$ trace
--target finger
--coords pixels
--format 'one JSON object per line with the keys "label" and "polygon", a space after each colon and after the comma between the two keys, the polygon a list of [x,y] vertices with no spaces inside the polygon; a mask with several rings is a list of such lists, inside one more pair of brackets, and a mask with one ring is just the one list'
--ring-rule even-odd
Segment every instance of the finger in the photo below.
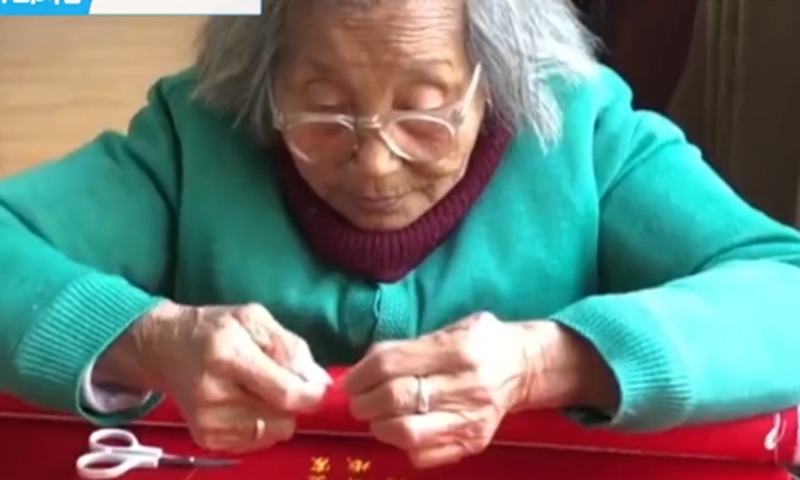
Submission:
{"label": "finger", "polygon": [[328,386],[317,382],[308,382],[293,372],[279,365],[266,355],[248,338],[231,339],[235,348],[218,349],[216,353],[220,358],[216,361],[226,367],[232,379],[273,408],[287,412],[293,412],[309,410],[315,408],[322,399]]}
{"label": "finger", "polygon": [[371,423],[371,433],[380,441],[408,451],[419,450],[430,448],[454,442],[459,440],[459,434],[464,434],[463,429],[467,422],[461,415],[450,412],[433,412],[425,415],[411,415],[375,421]]}
{"label": "finger", "polygon": [[426,449],[418,450],[409,452],[408,455],[410,461],[414,467],[421,469],[431,468],[456,463],[468,455],[465,448],[460,443],[453,443],[442,445]]}
{"label": "finger", "polygon": [[239,438],[243,439],[237,444],[232,445],[231,451],[235,453],[242,453],[250,451],[272,447],[278,443],[284,442],[292,438],[296,427],[296,423],[294,417],[276,417],[272,416],[266,417],[259,417],[251,416],[250,420],[245,424],[240,427],[241,431],[246,434]]}
{"label": "finger", "polygon": [[327,389],[327,385],[317,382],[308,382],[294,373],[277,364],[266,356],[258,356],[254,354],[251,365],[244,369],[241,378],[243,385],[270,405],[280,410],[288,412],[296,412],[312,410],[316,408],[323,398]]}
{"label": "finger", "polygon": [[241,308],[234,312],[234,316],[252,337],[254,342],[278,364],[285,367],[311,382],[319,382],[330,385],[333,379],[314,360],[307,343],[301,338],[283,327],[266,308],[257,304],[252,304]]}
{"label": "finger", "polygon": [[363,359],[349,371],[343,380],[343,387],[351,396],[371,389],[393,378],[405,376],[420,376],[438,373],[449,373],[474,367],[477,359],[472,355],[475,341],[481,342],[480,334],[476,334],[476,326],[490,324],[497,321],[491,314],[477,313],[455,323],[442,330],[411,340],[391,342],[383,342],[372,347]]}
{"label": "finger", "polygon": [[273,352],[276,347],[276,337],[284,328],[272,315],[266,308],[259,304],[249,304],[234,310],[231,314],[247,331],[255,343],[266,353],[274,358]]}
{"label": "finger", "polygon": [[418,401],[418,380],[414,377],[399,377],[382,384],[373,389],[361,394],[352,397],[350,403],[351,413],[355,419],[362,421],[369,421],[413,414],[416,410]]}
{"label": "finger", "polygon": [[[420,395],[427,395],[427,410],[448,410],[457,405],[463,404],[465,386],[462,377],[457,375],[433,375],[424,377],[401,377],[393,379],[366,392],[351,397],[350,407],[352,415],[358,420],[366,421],[385,418],[416,414],[420,412],[423,400]],[[425,382],[426,392],[421,392],[421,386],[420,381]]]}
{"label": "finger", "polygon": [[201,446],[214,450],[221,450],[233,452],[242,452],[269,447],[292,438],[295,428],[295,422],[293,418],[288,416],[277,416],[271,412],[242,405],[212,408],[205,410],[197,420],[193,433],[196,439],[201,439]]}
{"label": "finger", "polygon": [[315,362],[307,343],[302,339],[291,332],[285,331],[283,334],[279,335],[276,344],[276,357],[281,359],[279,362],[304,379],[309,382],[318,383],[328,386],[332,384],[333,380],[325,370]]}
{"label": "finger", "polygon": [[[286,412],[276,408],[272,408],[259,398],[228,379],[215,379],[204,382],[202,388],[206,392],[197,392],[194,399],[194,408],[206,410],[221,409],[236,409],[248,412],[248,414],[239,418],[248,419],[255,416],[267,418],[277,418],[284,417],[289,419],[294,418]],[[223,418],[223,422],[219,428],[224,429],[235,421]],[[253,427],[247,423],[246,427]],[[243,423],[237,419],[236,422]]]}
{"label": "finger", "polygon": [[449,369],[449,351],[453,349],[448,346],[447,335],[434,334],[407,341],[382,342],[371,348],[362,360],[349,370],[343,379],[342,385],[345,391],[351,395],[359,394],[373,389],[382,384],[399,377],[412,377],[445,371]]}

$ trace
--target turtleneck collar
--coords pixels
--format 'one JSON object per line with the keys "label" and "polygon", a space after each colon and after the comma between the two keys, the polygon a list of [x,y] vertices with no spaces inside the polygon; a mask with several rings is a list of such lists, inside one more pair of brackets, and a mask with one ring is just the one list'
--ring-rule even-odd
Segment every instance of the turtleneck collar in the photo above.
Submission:
{"label": "turtleneck collar", "polygon": [[289,212],[312,251],[319,259],[335,267],[369,281],[391,283],[401,279],[415,268],[453,232],[489,183],[502,159],[512,137],[509,128],[499,118],[487,118],[477,140],[464,176],[447,195],[416,221],[403,229],[392,231],[367,231],[354,226],[314,193],[298,172],[287,148],[282,142],[274,147],[273,158],[278,162],[283,195]]}

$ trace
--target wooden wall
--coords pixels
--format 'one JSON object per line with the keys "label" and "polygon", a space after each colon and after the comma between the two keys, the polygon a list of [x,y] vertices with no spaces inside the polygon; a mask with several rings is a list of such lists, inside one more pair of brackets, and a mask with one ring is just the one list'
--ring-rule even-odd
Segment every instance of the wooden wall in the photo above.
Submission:
{"label": "wooden wall", "polygon": [[201,19],[186,17],[128,17],[24,18],[0,17],[0,176],[7,175],[43,161],[55,159],[90,139],[101,130],[108,128],[124,129],[130,116],[142,105],[149,85],[160,76],[177,70],[190,63],[194,33]]}
{"label": "wooden wall", "polygon": [[800,57],[796,52],[800,34],[796,23],[800,13],[800,2],[793,0],[752,1],[748,0],[703,0],[700,4],[691,55],[683,80],[673,103],[672,114],[705,152],[710,163],[749,201],[772,216],[787,223],[800,226],[800,80]]}

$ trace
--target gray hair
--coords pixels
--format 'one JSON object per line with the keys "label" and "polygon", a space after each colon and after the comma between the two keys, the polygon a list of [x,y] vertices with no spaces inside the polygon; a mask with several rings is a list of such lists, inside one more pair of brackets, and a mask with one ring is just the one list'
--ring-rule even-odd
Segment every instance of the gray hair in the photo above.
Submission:
{"label": "gray hair", "polygon": [[[472,61],[481,63],[493,110],[499,114],[516,129],[530,127],[545,145],[559,139],[562,128],[562,112],[552,87],[555,77],[571,82],[591,75],[598,67],[593,55],[594,39],[582,25],[570,0],[465,0],[467,9],[468,48]],[[199,52],[197,62],[199,77],[197,95],[211,106],[236,115],[239,121],[248,122],[256,134],[265,141],[270,138],[272,130],[268,88],[282,43],[284,21],[288,3],[295,0],[262,0],[262,15],[251,17],[219,17],[210,19],[201,31],[198,40]],[[376,2],[381,0],[358,0],[363,3]]]}

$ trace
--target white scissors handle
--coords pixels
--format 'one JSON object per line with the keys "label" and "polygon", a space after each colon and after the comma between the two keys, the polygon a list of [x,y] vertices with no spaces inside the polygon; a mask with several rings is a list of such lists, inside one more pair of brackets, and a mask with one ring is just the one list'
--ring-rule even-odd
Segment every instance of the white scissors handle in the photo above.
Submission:
{"label": "white scissors handle", "polygon": [[89,453],[80,456],[76,462],[76,469],[80,477],[91,480],[96,479],[110,479],[119,477],[134,469],[152,469],[161,467],[208,468],[230,467],[236,464],[234,460],[200,458],[192,456],[166,455],[161,448],[143,445],[138,440],[135,435],[124,429],[101,429],[92,433],[89,438]]}
{"label": "white scissors handle", "polygon": [[126,455],[139,455],[157,457],[163,456],[163,449],[156,447],[147,446],[140,443],[134,434],[126,430],[109,428],[94,431],[89,438],[89,448],[90,452],[97,452],[116,453]]}
{"label": "white scissors handle", "polygon": [[110,479],[117,478],[134,469],[153,469],[158,467],[160,457],[146,454],[122,453],[111,451],[96,451],[80,456],[76,462],[76,469],[80,477],[86,479]]}

